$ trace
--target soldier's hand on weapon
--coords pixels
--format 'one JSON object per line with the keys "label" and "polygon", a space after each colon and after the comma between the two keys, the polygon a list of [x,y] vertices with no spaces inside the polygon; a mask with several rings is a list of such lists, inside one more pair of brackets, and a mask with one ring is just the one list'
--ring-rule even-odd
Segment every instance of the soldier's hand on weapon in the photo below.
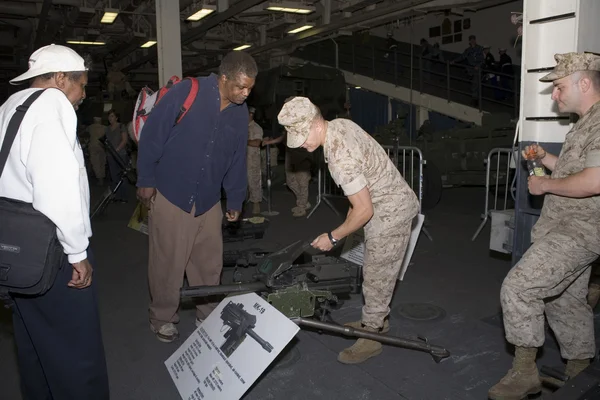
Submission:
{"label": "soldier's hand on weapon", "polygon": [[535,158],[542,160],[547,154],[545,150],[540,145],[536,144],[533,144],[529,146],[525,146],[525,147],[522,151],[522,155],[524,159]]}
{"label": "soldier's hand on weapon", "polygon": [[240,216],[240,211],[232,210],[228,210],[226,214],[226,217],[229,222],[234,222],[238,220]]}
{"label": "soldier's hand on weapon", "polygon": [[313,247],[319,250],[324,251],[328,251],[332,249],[333,248],[333,244],[331,242],[327,233],[324,233],[317,237],[311,244]]}
{"label": "soldier's hand on weapon", "polygon": [[137,189],[137,197],[140,202],[149,209],[150,209],[156,195],[156,189],[154,188],[143,188],[141,187]]}

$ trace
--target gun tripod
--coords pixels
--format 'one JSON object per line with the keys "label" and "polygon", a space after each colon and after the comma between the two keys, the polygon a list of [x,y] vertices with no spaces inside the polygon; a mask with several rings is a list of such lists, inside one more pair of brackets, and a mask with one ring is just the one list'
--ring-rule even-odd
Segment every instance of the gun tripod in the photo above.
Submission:
{"label": "gun tripod", "polygon": [[136,178],[131,159],[127,162],[120,156],[114,147],[104,135],[99,141],[101,141],[106,149],[117,163],[121,169],[119,173],[119,181],[111,187],[110,185],[104,192],[101,199],[93,209],[90,218],[91,218],[104,212],[110,203],[114,201],[115,195],[125,180],[128,180],[131,184],[135,186]]}

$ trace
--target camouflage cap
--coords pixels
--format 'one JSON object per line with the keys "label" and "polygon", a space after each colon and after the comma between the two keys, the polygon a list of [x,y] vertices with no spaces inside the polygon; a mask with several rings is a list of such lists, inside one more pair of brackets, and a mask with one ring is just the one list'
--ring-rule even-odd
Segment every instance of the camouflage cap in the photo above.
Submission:
{"label": "camouflage cap", "polygon": [[552,72],[548,74],[540,79],[541,82],[549,82],[566,77],[578,71],[586,71],[591,70],[596,71],[600,71],[600,56],[590,53],[583,53],[569,52],[571,53],[559,54],[555,54],[554,57],[557,63]]}
{"label": "camouflage cap", "polygon": [[307,97],[295,97],[285,103],[278,115],[278,122],[287,129],[287,146],[291,148],[298,148],[307,140],[312,122],[319,113],[318,109]]}

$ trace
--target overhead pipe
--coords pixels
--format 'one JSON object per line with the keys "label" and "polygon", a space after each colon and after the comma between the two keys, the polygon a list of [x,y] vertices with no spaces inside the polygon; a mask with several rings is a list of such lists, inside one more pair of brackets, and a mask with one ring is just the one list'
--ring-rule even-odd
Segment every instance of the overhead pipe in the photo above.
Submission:
{"label": "overhead pipe", "polygon": [[286,38],[272,42],[267,45],[248,50],[250,54],[258,54],[271,49],[284,46],[303,41],[313,36],[326,34],[354,24],[366,22],[372,19],[392,13],[396,13],[413,8],[419,5],[430,2],[432,0],[412,0],[410,1],[379,8],[367,13],[363,13],[347,18],[339,19],[327,25],[320,26],[307,30]]}
{"label": "overhead pipe", "polygon": [[[80,0],[53,0],[51,4],[58,5],[62,5],[69,6],[78,7],[82,6],[82,1]],[[19,3],[41,3],[46,0],[20,0]]]}
{"label": "overhead pipe", "polygon": [[[255,6],[264,2],[264,0],[243,0],[231,6],[225,11],[217,14],[208,18],[199,26],[190,30],[182,36],[181,45],[187,45],[192,43],[211,29],[234,16],[239,14]],[[144,64],[157,58],[157,49],[154,47],[149,50],[148,55],[137,60],[122,70],[125,72],[134,69]]]}
{"label": "overhead pipe", "polygon": [[[2,0],[0,3],[0,14],[5,16],[12,15],[23,18],[38,18],[40,14],[35,3],[25,3],[13,1],[8,1]],[[62,18],[59,12],[55,10],[51,9],[49,15],[53,19],[60,19]]]}
{"label": "overhead pipe", "polygon": [[[383,7],[367,13],[363,13],[347,18],[339,19],[327,25],[322,25],[270,43],[266,45],[248,49],[248,53],[254,55],[259,54],[272,49],[291,45],[305,41],[310,38],[317,35],[322,35],[339,30],[347,26],[368,21],[392,13],[398,13],[402,11],[412,9],[417,6],[430,2],[432,0],[413,0],[399,4],[395,4],[387,7]],[[187,72],[189,74],[193,74],[198,72],[216,68],[217,65],[213,64],[197,68]]]}

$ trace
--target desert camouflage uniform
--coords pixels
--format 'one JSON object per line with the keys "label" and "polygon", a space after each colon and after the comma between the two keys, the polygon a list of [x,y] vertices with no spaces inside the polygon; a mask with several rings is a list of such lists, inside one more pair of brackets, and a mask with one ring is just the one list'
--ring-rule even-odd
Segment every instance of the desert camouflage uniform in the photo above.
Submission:
{"label": "desert camouflage uniform", "polygon": [[[249,201],[253,203],[260,203],[262,200],[262,190],[261,167],[260,147],[256,147],[248,146],[247,153],[247,173],[248,179]],[[262,140],[263,136],[263,129],[254,121],[250,121],[248,130],[249,134],[248,140]]]}
{"label": "desert camouflage uniform", "polygon": [[95,122],[88,127],[90,138],[89,146],[90,160],[96,178],[102,182],[105,178],[106,173],[106,163],[107,161],[104,147],[100,140],[105,134],[105,126],[98,121],[93,121]]}
{"label": "desert camouflage uniform", "polygon": [[363,271],[364,282],[362,287],[365,303],[362,314],[362,322],[365,326],[377,329],[382,328],[385,317],[389,314],[389,306],[410,236],[412,221],[419,211],[419,203],[415,194],[405,181],[384,150],[376,141],[353,122],[347,119],[337,119],[329,122],[324,147],[324,153],[332,178],[343,190],[346,196],[352,196],[367,186],[373,203],[374,215],[364,228],[365,234],[365,253]]}
{"label": "desert camouflage uniform", "polygon": [[[270,165],[271,169],[277,166],[278,164],[277,159],[279,154],[279,150],[277,146],[278,145],[270,145],[269,147],[270,151],[269,153],[270,161]],[[266,155],[266,151],[267,147],[266,146],[262,148],[260,152],[261,156],[261,168],[262,172],[266,177],[266,162],[267,158]]]}
{"label": "desert camouflage uniform", "polygon": [[[595,352],[593,314],[586,300],[588,283],[590,276],[590,264],[600,255],[600,196],[584,198],[572,198],[547,194],[540,217],[532,231],[532,245],[517,265],[509,272],[502,286],[501,299],[507,340],[514,345],[524,347],[541,347],[544,342],[544,311],[560,345],[562,357],[568,360],[592,358]],[[600,167],[600,103],[596,103],[574,126],[567,135],[551,178],[562,178],[578,173],[585,168]]]}
{"label": "desert camouflage uniform", "polygon": [[297,209],[301,211],[306,209],[307,207],[309,192],[309,186],[311,175],[312,154],[301,148],[286,148],[285,162],[286,182],[287,185],[294,194],[296,198],[296,206],[293,210]]}

